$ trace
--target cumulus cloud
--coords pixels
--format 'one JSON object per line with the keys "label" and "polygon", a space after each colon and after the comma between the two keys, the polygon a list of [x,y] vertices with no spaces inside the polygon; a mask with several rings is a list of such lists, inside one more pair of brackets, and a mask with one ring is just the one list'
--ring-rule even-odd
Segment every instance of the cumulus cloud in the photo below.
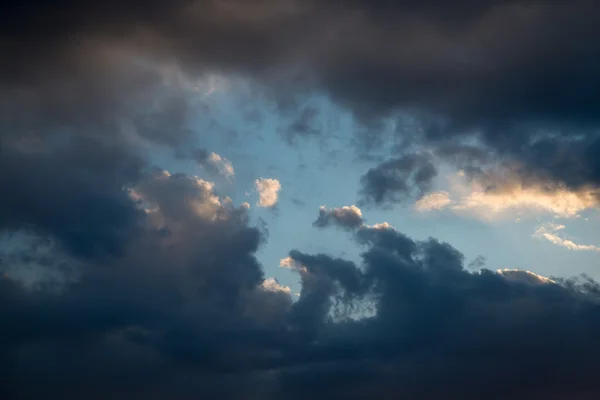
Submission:
{"label": "cumulus cloud", "polygon": [[452,203],[449,193],[445,191],[441,191],[439,192],[430,193],[424,196],[415,203],[415,209],[420,212],[423,212],[435,210],[440,210],[445,208]]}
{"label": "cumulus cloud", "polygon": [[565,226],[559,224],[549,223],[537,229],[533,236],[539,238],[543,238],[547,240],[556,245],[566,248],[570,250],[579,251],[591,251],[600,252],[600,247],[593,245],[585,245],[577,244],[572,241],[568,239],[563,238],[558,235],[558,232],[565,230]]}
{"label": "cumulus cloud", "polygon": [[[139,181],[133,190],[136,199],[141,203],[149,215],[148,218],[158,226],[164,224],[173,219],[178,219],[187,214],[192,213],[207,220],[214,220],[221,217],[221,211],[233,205],[228,197],[222,199],[214,193],[215,184],[195,176],[191,177],[181,174],[172,175],[167,171],[158,171],[153,174]],[[242,204],[239,209],[246,209]]]}
{"label": "cumulus cloud", "polygon": [[281,186],[280,182],[276,179],[268,178],[260,178],[255,181],[255,188],[259,195],[259,200],[257,205],[261,207],[270,208],[274,207],[277,203]]}
{"label": "cumulus cloud", "polygon": [[291,293],[291,289],[287,286],[279,284],[279,282],[273,278],[266,278],[261,285],[264,289],[264,290],[274,292],[281,292],[289,294]]}
{"label": "cumulus cloud", "polygon": [[314,221],[313,226],[324,228],[331,225],[338,226],[342,228],[351,230],[360,227],[364,222],[361,209],[354,205],[349,206],[345,206],[338,208],[329,209],[324,206],[320,207],[318,218]]}
{"label": "cumulus cloud", "polygon": [[[310,381],[314,385],[301,391],[303,395],[322,393],[344,395],[350,390],[359,398],[368,397],[376,393],[384,398],[394,398],[400,394],[408,398],[460,395],[470,399],[480,398],[483,393],[494,393],[493,398],[501,398],[509,390],[519,398],[528,398],[551,393],[559,398],[573,396],[584,396],[597,390],[590,373],[587,379],[572,371],[561,372],[562,378],[549,383],[543,377],[547,371],[555,371],[563,364],[559,359],[543,356],[546,347],[565,342],[558,338],[572,328],[563,329],[553,321],[579,319],[579,296],[589,297],[590,305],[597,308],[596,284],[589,281],[555,281],[528,271],[511,270],[467,272],[464,268],[462,254],[448,245],[434,240],[415,241],[387,225],[375,228],[363,226],[357,233],[366,248],[360,269],[353,263],[321,254],[316,256],[293,251],[282,263],[286,265],[301,265],[308,271],[303,277],[303,293],[293,310],[299,328],[311,338],[320,337],[321,350],[314,358],[328,362],[312,364],[300,373],[290,371],[286,373],[285,387],[297,391]],[[331,321],[331,312],[346,314],[356,309],[339,307],[339,302],[357,305],[374,304],[375,313],[358,321],[346,320],[337,324],[318,325],[316,321]],[[525,366],[516,366],[527,377],[523,384],[517,384],[515,378],[497,375],[498,365],[514,366],[513,356],[528,360]],[[332,377],[351,372],[355,373],[353,381],[343,380],[343,386],[332,383]],[[534,333],[543,323],[549,323],[552,331],[542,337]],[[581,349],[576,359],[592,363],[593,358],[584,356],[587,346],[575,346]],[[577,376],[578,386],[566,385],[563,374]],[[337,348],[343,343],[347,351],[333,354],[327,350],[328,343]],[[572,359],[573,353],[566,352],[558,356]],[[448,353],[444,351],[449,345],[458,350]],[[580,290],[589,284],[590,292]],[[568,302],[566,308],[557,306]],[[482,352],[484,348],[494,353]]]}
{"label": "cumulus cloud", "polygon": [[301,263],[290,256],[281,259],[279,265],[281,267],[287,269],[304,272],[307,272],[306,269]]}
{"label": "cumulus cloud", "polygon": [[[104,382],[94,395],[102,397],[129,395],[187,397],[195,384],[184,383],[185,392],[176,381],[186,380],[185,374],[174,376],[166,372],[203,358],[207,370],[218,371],[216,351],[237,358],[235,351],[225,350],[226,341],[213,340],[228,324],[236,323],[241,330],[252,331],[267,323],[275,323],[290,296],[282,285],[274,305],[271,293],[276,287],[270,280],[264,281],[261,268],[254,256],[261,239],[260,231],[248,225],[247,208],[223,201],[214,193],[212,184],[194,177],[157,171],[143,177],[135,184],[129,202],[134,209],[148,207],[153,211],[139,215],[137,236],[125,244],[118,258],[96,254],[77,257],[74,264],[65,252],[71,249],[57,245],[49,255],[33,242],[20,254],[31,254],[28,259],[21,258],[26,265],[51,257],[41,264],[48,272],[65,273],[64,262],[76,270],[75,279],[29,289],[8,274],[1,282],[0,313],[3,319],[14,321],[1,327],[2,336],[11,339],[0,345],[3,361],[0,365],[3,375],[18,380],[26,378],[41,366],[45,377],[27,387],[10,384],[3,387],[9,398],[21,397],[40,398],[50,394],[66,398],[80,397],[82,387],[67,384],[66,378],[88,383]],[[226,378],[200,374],[196,377],[202,381],[207,394],[216,389],[233,397],[240,387],[225,389]],[[147,373],[161,381],[148,385]],[[126,388],[116,389],[119,381],[128,383]],[[78,351],[66,358],[67,347]],[[252,317],[255,325],[240,322]],[[2,262],[0,266],[4,272],[8,265]],[[249,304],[261,304],[249,309]]]}
{"label": "cumulus cloud", "polygon": [[280,264],[279,262],[280,267],[286,268],[290,268],[291,269],[294,265],[294,260],[290,257],[289,256],[280,260]]}

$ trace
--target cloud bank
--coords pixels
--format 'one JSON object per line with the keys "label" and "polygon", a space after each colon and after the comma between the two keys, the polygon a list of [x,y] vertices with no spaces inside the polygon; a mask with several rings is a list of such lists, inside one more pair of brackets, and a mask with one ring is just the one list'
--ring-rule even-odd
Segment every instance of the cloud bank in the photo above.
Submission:
{"label": "cloud bank", "polygon": [[[192,81],[216,71],[244,77],[258,83],[280,103],[314,90],[351,110],[362,121],[395,116],[397,111],[410,112],[420,120],[419,140],[437,148],[474,138],[493,156],[522,163],[532,175],[573,188],[598,183],[600,171],[596,156],[600,141],[597,133],[600,78],[597,67],[600,48],[592,38],[599,34],[595,18],[600,7],[593,1],[517,0],[458,1],[448,6],[439,1],[424,1],[420,6],[411,1],[397,0],[375,5],[364,0],[288,1],[262,0],[251,4],[242,0],[156,1],[130,4],[91,0],[51,5],[31,0],[10,6],[2,18],[2,51],[12,59],[0,72],[7,104],[2,117],[15,123],[22,111],[34,108],[49,121],[70,123],[101,112],[131,108],[130,98],[146,98],[158,73],[146,67],[156,60],[170,60],[169,67],[190,76]],[[318,128],[313,126],[314,109],[303,107],[291,131],[304,135],[317,134]],[[170,119],[186,116],[184,106],[168,106]],[[141,134],[175,142],[174,135],[161,135],[158,128]],[[156,125],[137,120],[135,125],[148,128]],[[85,105],[75,100],[82,97],[89,99]],[[172,131],[185,134],[184,128]]]}
{"label": "cloud bank", "polygon": [[[354,239],[362,254],[355,260],[291,250],[281,263],[297,274],[302,286],[300,298],[293,302],[287,288],[266,277],[255,255],[265,238],[249,221],[248,204],[237,206],[221,197],[210,180],[157,169],[145,146],[157,147],[177,157],[197,159],[198,136],[189,120],[210,114],[198,94],[197,82],[216,74],[242,78],[277,107],[299,113],[283,137],[316,137],[321,133],[316,109],[303,106],[307,96],[317,92],[350,112],[355,123],[365,128],[351,140],[362,153],[383,134],[380,128],[391,119],[398,144],[384,161],[367,171],[360,182],[364,204],[385,205],[425,198],[438,171],[433,154],[484,184],[465,204],[500,210],[519,205],[537,206],[568,217],[597,204],[600,181],[600,87],[599,2],[588,0],[393,1],[389,2],[269,0],[121,1],[27,1],[11,2],[0,15],[0,71],[0,227],[3,247],[0,262],[0,396],[4,399],[189,399],[193,398],[264,399],[329,398],[598,399],[599,284],[588,278],[546,280],[526,272],[467,271],[460,251],[434,239],[414,240],[385,223],[355,228]],[[275,207],[281,186],[275,178],[256,181],[260,206]],[[223,157],[207,152],[202,165],[224,174],[234,171]],[[541,236],[570,249],[587,250],[547,229]],[[489,165],[514,165],[510,179],[484,173]],[[345,218],[333,213],[327,225],[339,225]],[[407,134],[405,114],[417,121]],[[203,94],[216,95],[216,85]]]}
{"label": "cloud bank", "polygon": [[[249,391],[264,399],[345,397],[366,398],[436,398],[441,395],[471,399],[512,397],[517,398],[590,398],[599,392],[593,367],[599,351],[594,340],[600,332],[600,309],[597,283],[590,280],[549,280],[524,271],[466,271],[463,254],[449,245],[432,239],[417,242],[387,224],[361,225],[354,237],[362,252],[358,263],[324,254],[308,254],[294,249],[280,263],[298,274],[303,288],[297,301],[291,300],[290,289],[265,276],[255,256],[262,238],[259,229],[249,226],[247,206],[236,207],[216,194],[211,183],[195,177],[155,170],[133,185],[129,202],[136,211],[137,235],[124,245],[118,256],[82,253],[71,247],[58,247],[51,260],[69,255],[79,260],[77,277],[68,281],[49,281],[29,288],[8,273],[3,276],[0,300],[2,371],[8,382],[2,388],[5,398],[77,398],[136,397],[188,399],[200,395],[209,397],[247,398]],[[10,255],[28,262],[26,255],[38,254],[34,246]],[[56,265],[45,260],[46,269]],[[498,374],[498,368],[511,374]]]}

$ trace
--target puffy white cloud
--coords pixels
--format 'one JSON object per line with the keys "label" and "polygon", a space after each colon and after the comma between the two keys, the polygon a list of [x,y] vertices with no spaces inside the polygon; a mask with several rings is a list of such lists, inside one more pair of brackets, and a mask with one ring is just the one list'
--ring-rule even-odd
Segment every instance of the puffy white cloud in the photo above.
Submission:
{"label": "puffy white cloud", "polygon": [[130,198],[137,202],[139,208],[145,211],[148,216],[148,222],[157,227],[169,227],[172,233],[182,231],[196,220],[209,221],[218,221],[245,215],[249,207],[246,202],[236,207],[228,196],[220,198],[215,192],[215,184],[195,176],[186,176],[182,174],[171,174],[167,171],[161,171],[150,175],[139,181],[136,186],[128,190]]}
{"label": "puffy white cloud", "polygon": [[280,264],[279,262],[280,267],[294,270],[299,268],[302,266],[298,262],[289,256],[280,260]]}
{"label": "puffy white cloud", "polygon": [[300,262],[296,260],[290,256],[289,256],[280,260],[279,266],[283,268],[289,269],[295,271],[305,274],[309,272],[308,271],[306,267]]}
{"label": "puffy white cloud", "polygon": [[275,206],[278,200],[279,192],[281,190],[281,186],[280,182],[276,179],[270,178],[260,178],[255,181],[255,188],[259,195],[259,200],[257,204],[258,206],[267,208],[271,208]]}
{"label": "puffy white cloud", "polygon": [[291,294],[291,289],[287,286],[279,284],[276,279],[272,278],[266,278],[261,285],[261,286],[264,290],[272,292],[282,292],[284,293]]}

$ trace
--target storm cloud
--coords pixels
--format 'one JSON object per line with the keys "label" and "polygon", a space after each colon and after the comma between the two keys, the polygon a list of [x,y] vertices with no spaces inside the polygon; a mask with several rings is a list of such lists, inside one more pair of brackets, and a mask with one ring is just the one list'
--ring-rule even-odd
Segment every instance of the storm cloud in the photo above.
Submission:
{"label": "storm cloud", "polygon": [[[525,271],[466,271],[462,254],[449,245],[432,239],[417,242],[386,224],[362,227],[355,235],[364,250],[359,263],[322,254],[312,255],[293,250],[282,264],[298,272],[303,283],[299,300],[293,303],[288,290],[274,290],[273,279],[263,280],[260,266],[254,257],[260,238],[258,230],[247,226],[246,209],[223,206],[204,182],[184,176],[156,172],[135,190],[139,197],[154,207],[149,209],[146,232],[117,261],[86,263],[79,279],[55,291],[26,289],[8,275],[1,280],[2,348],[6,398],[80,398],[122,398],[137,396],[181,398],[208,397],[248,398],[248,392],[264,399],[326,397],[370,398],[375,394],[383,398],[435,398],[441,395],[471,399],[485,398],[591,398],[599,393],[593,367],[599,354],[595,339],[600,331],[599,285],[590,279],[550,280]],[[190,196],[177,196],[183,188]]]}
{"label": "storm cloud", "polygon": [[[449,5],[436,0],[419,2],[399,0],[375,4],[363,1],[255,1],[161,1],[125,3],[92,1],[49,3],[41,1],[13,2],[2,15],[2,52],[11,62],[4,65],[1,78],[8,107],[24,96],[30,104],[38,104],[47,117],[77,119],[102,109],[105,116],[133,95],[119,96],[134,87],[133,96],[139,96],[151,78],[142,66],[163,59],[186,75],[198,77],[215,70],[247,77],[259,84],[281,101],[315,91],[329,95],[338,103],[350,109],[363,121],[393,116],[399,111],[412,112],[421,119],[423,130],[420,140],[438,146],[450,139],[475,138],[499,157],[523,164],[528,174],[546,181],[563,183],[571,187],[598,183],[600,171],[597,159],[600,94],[600,48],[597,43],[599,6],[592,0],[515,0],[459,1]],[[288,131],[290,141],[294,136],[317,134],[317,128],[310,126],[316,109],[304,107]],[[165,135],[148,132],[155,140],[174,142],[177,136],[173,130]],[[181,106],[170,108],[171,118],[182,118]],[[83,94],[87,102],[74,100]]]}
{"label": "storm cloud", "polygon": [[[591,0],[388,1],[212,0],[174,1],[28,1],[11,2],[0,15],[0,145],[0,392],[3,399],[209,398],[256,399],[334,398],[597,399],[600,393],[595,366],[600,355],[600,285],[589,277],[547,278],[523,270],[467,270],[462,252],[437,239],[415,240],[386,223],[367,225],[359,208],[321,209],[314,228],[340,227],[350,232],[359,257],[341,256],[337,250],[314,255],[299,249],[280,249],[282,266],[297,274],[301,287],[298,298],[266,273],[257,256],[267,230],[253,225],[247,202],[237,206],[209,180],[157,168],[151,153],[156,150],[200,163],[210,173],[233,177],[232,163],[210,150],[188,121],[200,115],[210,120],[210,111],[197,95],[199,82],[215,72],[249,81],[258,94],[297,114],[282,131],[288,142],[322,135],[321,110],[304,100],[313,94],[322,95],[351,114],[352,120],[376,137],[384,119],[395,122],[394,135],[406,140],[402,116],[408,113],[419,122],[410,133],[410,146],[392,150],[388,158],[366,171],[359,184],[362,202],[382,206],[425,198],[443,161],[463,170],[466,177],[483,184],[482,195],[490,205],[514,188],[544,195],[544,204],[565,193],[576,197],[563,214],[572,215],[600,200],[600,43],[600,4]],[[261,207],[279,207],[279,180],[254,180]],[[573,249],[576,244],[544,230],[542,237]],[[509,168],[511,181],[503,187],[494,170]],[[449,204],[446,197],[429,202],[429,210]],[[290,226],[290,241],[301,240]]]}

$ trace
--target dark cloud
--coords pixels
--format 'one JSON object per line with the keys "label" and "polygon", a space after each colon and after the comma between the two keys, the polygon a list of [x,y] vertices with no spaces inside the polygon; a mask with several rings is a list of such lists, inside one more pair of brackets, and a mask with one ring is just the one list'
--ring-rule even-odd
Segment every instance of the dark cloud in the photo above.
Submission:
{"label": "dark cloud", "polygon": [[[194,79],[216,72],[250,78],[278,100],[280,109],[302,109],[291,128],[299,135],[315,132],[316,109],[298,107],[309,93],[325,93],[354,112],[355,118],[376,136],[383,117],[407,110],[422,119],[423,127],[411,140],[432,147],[431,152],[475,173],[490,160],[509,163],[524,181],[562,182],[574,188],[599,182],[598,139],[600,92],[597,3],[590,0],[438,1],[343,2],[335,1],[121,1],[12,1],[0,14],[0,80],[0,229],[2,233],[0,268],[0,395],[3,399],[208,398],[332,398],[597,399],[600,391],[594,369],[599,355],[600,313],[598,284],[590,279],[550,281],[524,271],[465,271],[462,253],[437,240],[415,241],[385,224],[366,227],[356,215],[321,214],[316,224],[356,228],[356,241],[364,250],[358,261],[292,251],[287,263],[299,273],[302,285],[299,301],[273,282],[267,285],[256,256],[265,229],[250,226],[245,206],[237,208],[217,196],[211,183],[196,178],[152,170],[146,147],[161,146],[187,157],[197,147],[187,121],[198,109],[189,97]],[[394,157],[367,172],[362,181],[364,199],[381,205],[421,195],[437,172],[430,157],[417,153]],[[26,237],[19,246],[5,238],[13,235]],[[24,279],[42,282],[27,286]]]}
{"label": "dark cloud", "polygon": [[[373,121],[406,110],[421,118],[425,131],[420,139],[431,145],[464,137],[477,138],[486,149],[536,172],[539,180],[564,183],[572,187],[598,183],[599,170],[594,151],[598,143],[600,92],[600,47],[594,39],[600,34],[596,18],[600,10],[594,0],[502,0],[445,2],[396,0],[376,3],[364,1],[257,1],[236,0],[225,2],[211,0],[131,2],[65,1],[57,2],[33,1],[15,2],[2,13],[0,51],[12,62],[3,64],[0,76],[7,108],[22,109],[14,99],[23,96],[47,115],[71,122],[92,114],[101,121],[132,99],[148,94],[148,81],[153,79],[143,65],[165,60],[194,78],[215,71],[252,78],[266,86],[266,92],[276,95],[281,105],[289,103],[300,113],[288,130],[289,138],[315,133],[313,109],[300,107],[308,93],[324,93],[354,111],[359,120],[372,127]],[[136,118],[141,130],[155,141],[173,144],[190,134],[184,127],[172,128],[165,136],[154,131],[165,125],[158,118]],[[170,100],[163,105],[163,117],[181,121],[187,113],[184,101]]]}
{"label": "dark cloud", "polygon": [[599,394],[593,367],[599,354],[595,339],[600,331],[599,284],[589,279],[553,281],[522,271],[466,271],[462,254],[447,244],[435,240],[415,241],[386,224],[363,226],[356,232],[358,242],[364,249],[359,263],[328,256],[291,251],[285,265],[300,273],[302,288],[299,300],[292,303],[289,292],[275,284],[263,285],[261,268],[254,256],[260,242],[259,230],[248,226],[246,210],[219,201],[208,182],[158,171],[142,177],[130,194],[144,208],[143,229],[118,258],[82,259],[77,267],[80,275],[51,291],[47,287],[25,288],[9,274],[0,279],[1,352],[4,398],[120,398],[144,396],[150,398],[248,398],[248,392],[261,399],[345,397],[356,398],[437,398],[442,395],[454,398],[584,398]]}
{"label": "dark cloud", "polygon": [[483,146],[466,145],[451,142],[439,145],[436,149],[436,155],[440,158],[448,161],[460,168],[464,170],[472,169],[491,164],[495,161],[495,155],[490,153],[488,149],[481,147]]}
{"label": "dark cloud", "polygon": [[[51,291],[44,288],[26,289],[9,275],[3,278],[0,314],[6,323],[2,325],[2,353],[7,355],[4,376],[11,378],[4,388],[9,394],[8,398],[26,397],[35,398],[121,397],[147,395],[151,398],[162,398],[174,389],[177,398],[188,398],[193,393],[220,393],[232,397],[250,375],[246,374],[233,386],[226,384],[247,361],[269,352],[268,336],[276,334],[279,316],[290,304],[289,295],[261,289],[262,271],[254,256],[260,242],[260,231],[247,225],[246,209],[220,203],[207,182],[184,176],[156,172],[139,181],[131,194],[146,208],[143,228],[118,258],[86,259],[79,263],[76,278]],[[190,373],[208,385],[197,385],[193,392],[179,392],[178,384],[189,380]],[[235,325],[243,334],[232,341],[218,339]],[[188,381],[187,391],[197,384]]]}
{"label": "dark cloud", "polygon": [[[590,398],[599,391],[588,369],[595,357],[596,347],[576,341],[578,337],[592,339],[591,332],[600,328],[597,284],[592,281],[554,283],[524,271],[498,274],[487,270],[471,273],[463,269],[463,256],[450,246],[431,239],[418,243],[385,225],[359,230],[361,242],[369,244],[362,256],[363,264],[361,273],[352,264],[345,269],[348,275],[335,272],[342,261],[324,257],[290,253],[310,271],[310,265],[320,265],[317,274],[328,273],[327,278],[338,281],[338,290],[375,298],[376,314],[357,321],[331,322],[325,317],[320,339],[311,355],[313,362],[283,374],[283,386],[297,397],[321,395],[354,398],[370,398],[375,395],[384,398],[436,398],[440,396],[468,398],[503,398],[509,394],[517,398]],[[577,370],[565,371],[565,365],[572,365]],[[549,327],[547,334],[540,334],[541,327]],[[572,326],[579,326],[583,329],[575,333]],[[558,320],[567,324],[559,327]]]}
{"label": "dark cloud", "polygon": [[320,208],[318,218],[314,221],[313,226],[320,228],[324,228],[330,225],[335,225],[345,229],[352,230],[360,227],[364,222],[361,210],[353,205],[351,206],[344,206],[344,207],[328,209],[324,206]]}
{"label": "dark cloud", "polygon": [[[0,199],[0,230],[26,230],[56,239],[76,256],[118,255],[137,232],[140,215],[125,190],[136,183],[149,167],[147,148],[154,146],[162,146],[175,150],[191,140],[191,132],[186,127],[188,100],[183,98],[178,87],[165,83],[160,71],[141,64],[120,49],[86,38],[79,43],[71,43],[73,52],[66,54],[52,47],[52,38],[48,38],[50,49],[58,51],[48,62],[31,60],[32,64],[20,66],[17,71],[22,77],[13,79],[4,74],[0,79],[0,90],[3,94],[0,111],[0,183],[3,193],[12,193]],[[23,47],[23,55],[33,49]]]}
{"label": "dark cloud", "polygon": [[365,203],[374,203],[378,205],[384,205],[422,196],[430,187],[433,179],[437,175],[437,171],[430,157],[425,154],[409,154],[386,161],[369,170],[361,179],[361,194]]}
{"label": "dark cloud", "polygon": [[56,143],[57,150],[47,148],[54,143],[45,140],[40,143],[40,149],[36,149],[36,142],[31,145],[14,143],[4,146],[0,160],[0,186],[7,195],[0,198],[0,229],[9,230],[25,229],[56,238],[71,251],[78,255],[92,256],[102,253],[118,254],[136,232],[136,226],[140,216],[124,189],[125,185],[133,183],[139,176],[143,161],[113,145],[100,143],[96,140],[77,137],[64,144]]}
{"label": "dark cloud", "polygon": [[[598,33],[595,18],[598,12],[597,4],[589,0],[547,0],[461,1],[448,5],[440,1],[391,1],[375,5],[364,1],[287,2],[283,4],[268,0],[250,3],[242,0],[224,3],[210,0],[122,4],[91,1],[51,3],[31,1],[10,7],[3,17],[3,30],[7,49],[19,48],[11,68],[15,74],[24,74],[40,66],[30,60],[56,61],[72,50],[80,50],[73,41],[72,33],[99,41],[119,39],[144,51],[171,55],[194,67],[219,67],[230,70],[263,72],[274,65],[289,66],[294,63],[307,65],[318,82],[336,96],[357,106],[374,109],[389,109],[399,106],[420,107],[454,117],[456,122],[473,123],[491,120],[515,121],[520,119],[589,122],[597,120],[594,111],[598,105],[598,45],[589,38]],[[60,28],[53,24],[57,20],[64,21]]]}

